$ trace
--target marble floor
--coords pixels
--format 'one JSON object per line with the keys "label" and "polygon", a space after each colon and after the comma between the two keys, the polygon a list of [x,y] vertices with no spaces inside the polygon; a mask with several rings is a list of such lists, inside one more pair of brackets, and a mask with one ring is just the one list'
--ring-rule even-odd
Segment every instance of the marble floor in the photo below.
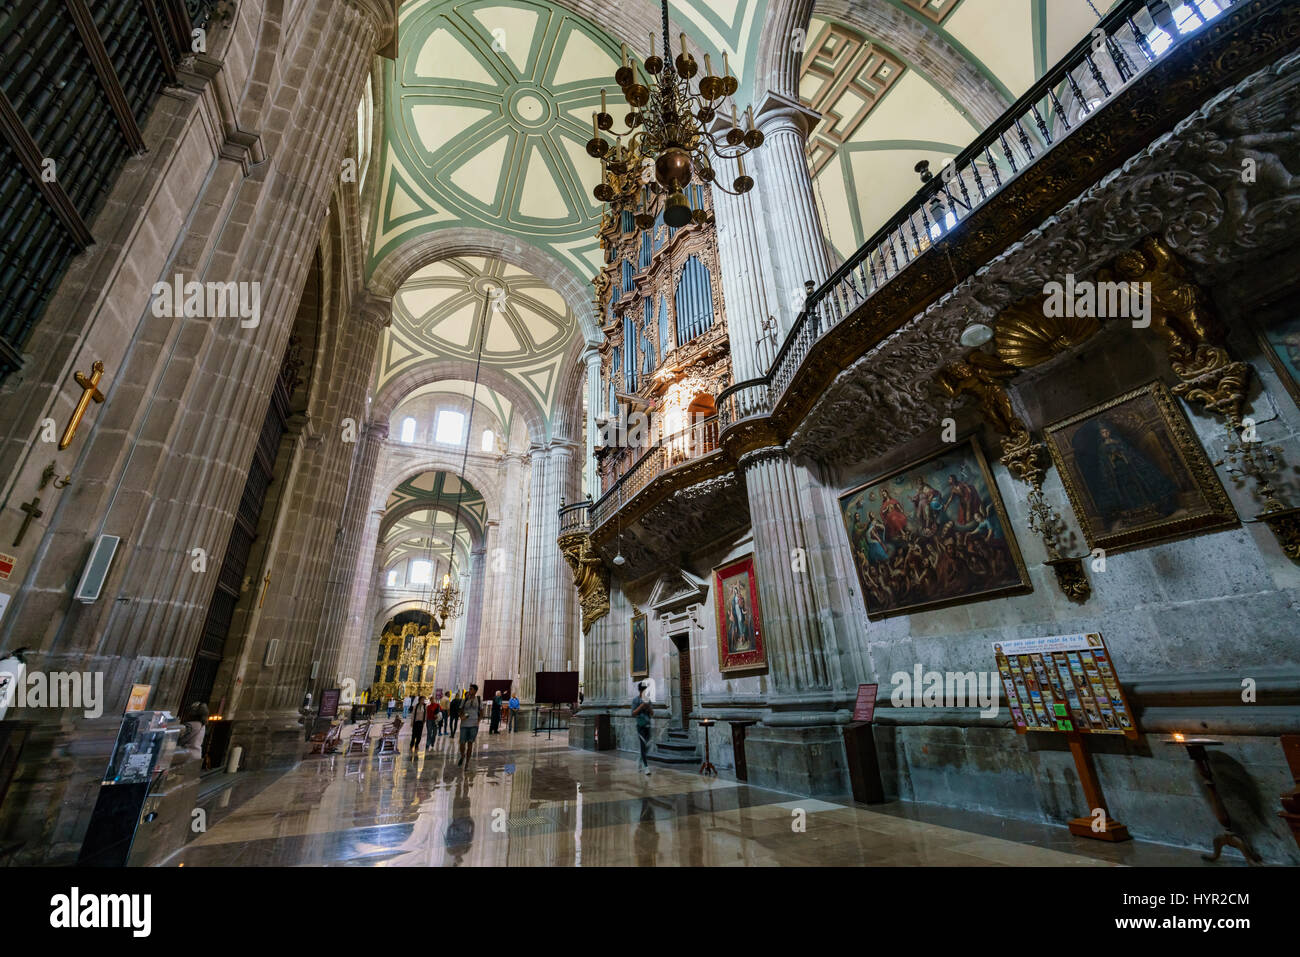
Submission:
{"label": "marble floor", "polygon": [[488,735],[484,724],[476,756],[463,768],[457,767],[455,747],[444,737],[412,760],[405,748],[399,757],[313,756],[290,771],[240,773],[225,788],[205,782],[208,830],[173,855],[166,864],[185,866],[720,866],[806,865],[1111,866],[1118,864],[1199,865],[1195,852],[1136,842],[1114,846],[1072,837],[1062,828],[905,804],[873,807],[799,797],[682,770],[656,767],[649,777],[637,772],[634,755],[571,750],[563,736]]}

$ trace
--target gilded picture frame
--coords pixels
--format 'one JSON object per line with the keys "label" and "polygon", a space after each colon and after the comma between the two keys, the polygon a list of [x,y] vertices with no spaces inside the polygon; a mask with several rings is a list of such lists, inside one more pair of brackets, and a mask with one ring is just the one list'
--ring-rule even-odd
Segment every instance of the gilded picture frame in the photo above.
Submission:
{"label": "gilded picture frame", "polygon": [[1118,552],[1239,526],[1239,519],[1212,465],[1174,396],[1163,382],[1155,381],[1124,393],[1044,428],[1044,437],[1090,549]]}
{"label": "gilded picture frame", "polygon": [[630,655],[629,659],[632,678],[637,679],[649,677],[648,654],[648,621],[645,613],[637,613],[630,620]]}
{"label": "gilded picture frame", "polygon": [[1032,584],[996,483],[978,442],[971,436],[942,451],[931,453],[839,495],[838,503],[868,620],[876,620],[989,599],[1032,592]]}
{"label": "gilded picture frame", "polygon": [[767,672],[768,664],[753,553],[725,563],[713,570],[712,586],[717,632],[719,672],[730,677]]}

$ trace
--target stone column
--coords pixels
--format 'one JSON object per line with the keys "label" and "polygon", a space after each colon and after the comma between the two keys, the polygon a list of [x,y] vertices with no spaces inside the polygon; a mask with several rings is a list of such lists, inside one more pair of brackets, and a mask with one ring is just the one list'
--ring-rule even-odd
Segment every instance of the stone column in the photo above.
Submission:
{"label": "stone column", "polygon": [[457,682],[467,684],[472,681],[476,682],[482,687],[484,678],[491,677],[484,672],[480,648],[480,640],[485,599],[484,588],[487,545],[486,541],[473,548],[471,552],[468,589],[464,592],[464,623],[463,637],[456,655],[457,667]]}
{"label": "stone column", "polygon": [[364,688],[359,675],[360,662],[355,649],[346,643],[348,615],[354,604],[355,586],[360,577],[367,577],[368,568],[363,569],[362,555],[370,554],[362,548],[368,521],[365,512],[374,483],[374,474],[383,444],[389,435],[388,423],[371,423],[362,430],[352,463],[351,487],[348,494],[333,564],[330,568],[329,591],[325,598],[325,619],[321,629],[321,646],[325,654],[321,666],[321,673],[338,675],[338,680],[351,679],[357,682],[357,690]]}
{"label": "stone column", "polygon": [[771,252],[778,276],[777,318],[781,321],[783,336],[792,326],[795,318],[803,308],[805,282],[810,279],[819,286],[830,274],[829,259],[819,218],[805,151],[806,138],[821,116],[797,101],[775,93],[767,93],[756,112],[756,122],[765,135],[765,142],[754,154],[757,170],[755,191],[761,190],[768,219],[768,235],[773,238]]}

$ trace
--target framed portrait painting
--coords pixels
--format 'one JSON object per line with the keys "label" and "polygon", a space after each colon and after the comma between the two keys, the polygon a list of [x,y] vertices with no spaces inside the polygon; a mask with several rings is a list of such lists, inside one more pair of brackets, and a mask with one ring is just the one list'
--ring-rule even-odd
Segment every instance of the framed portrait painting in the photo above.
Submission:
{"label": "framed portrait painting", "polygon": [[996,486],[978,444],[969,439],[940,454],[913,463],[841,495],[839,504],[868,615],[872,620],[1033,590]]}
{"label": "framed portrait painting", "polygon": [[1239,520],[1210,462],[1168,387],[1155,381],[1045,428],[1044,435],[1090,549],[1116,551],[1238,526]]}
{"label": "framed portrait painting", "polygon": [[636,678],[647,678],[649,673],[648,660],[648,641],[647,616],[643,613],[638,613],[632,617],[630,627],[630,649],[631,677]]}
{"label": "framed portrait painting", "polygon": [[714,600],[716,612],[720,672],[725,675],[760,672],[768,668],[753,558],[752,554],[716,568],[713,575]]}

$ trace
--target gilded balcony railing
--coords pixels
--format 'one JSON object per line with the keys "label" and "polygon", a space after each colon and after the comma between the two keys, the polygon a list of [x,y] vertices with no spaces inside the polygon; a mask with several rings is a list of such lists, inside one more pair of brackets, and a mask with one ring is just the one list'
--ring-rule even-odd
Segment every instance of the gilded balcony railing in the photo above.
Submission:
{"label": "gilded balcony railing", "polygon": [[591,527],[590,520],[590,512],[593,504],[589,499],[572,505],[563,505],[559,510],[560,536],[575,533],[589,532]]}
{"label": "gilded balcony railing", "polygon": [[910,201],[806,299],[805,306],[785,340],[768,373],[774,405],[778,403],[815,343],[906,269],[934,243],[993,198],[1049,150],[1057,146],[1138,77],[1212,19],[1245,4],[1245,0],[1173,0],[1124,0],[962,153],[923,186]]}

